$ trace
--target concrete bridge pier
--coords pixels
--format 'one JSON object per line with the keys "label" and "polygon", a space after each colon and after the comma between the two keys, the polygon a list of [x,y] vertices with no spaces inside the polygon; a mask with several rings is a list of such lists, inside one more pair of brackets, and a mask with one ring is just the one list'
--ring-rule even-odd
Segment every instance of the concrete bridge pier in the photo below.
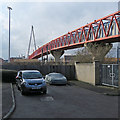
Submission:
{"label": "concrete bridge pier", "polygon": [[55,62],[59,62],[60,61],[60,57],[64,54],[64,50],[57,50],[55,51],[51,51],[51,53],[54,57],[55,58]]}
{"label": "concrete bridge pier", "polygon": [[86,43],[88,44],[84,44],[84,45],[87,49],[92,55],[93,59],[93,61],[98,61],[102,62],[106,54],[109,52],[113,45],[109,43]]}

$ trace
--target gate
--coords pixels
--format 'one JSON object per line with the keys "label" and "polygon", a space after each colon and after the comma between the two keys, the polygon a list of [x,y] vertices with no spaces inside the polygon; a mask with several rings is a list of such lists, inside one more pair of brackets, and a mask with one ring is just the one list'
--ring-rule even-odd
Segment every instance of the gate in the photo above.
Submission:
{"label": "gate", "polygon": [[103,85],[114,86],[114,87],[118,87],[119,75],[118,76],[119,72],[119,68],[118,64],[102,64],[101,67],[101,81]]}

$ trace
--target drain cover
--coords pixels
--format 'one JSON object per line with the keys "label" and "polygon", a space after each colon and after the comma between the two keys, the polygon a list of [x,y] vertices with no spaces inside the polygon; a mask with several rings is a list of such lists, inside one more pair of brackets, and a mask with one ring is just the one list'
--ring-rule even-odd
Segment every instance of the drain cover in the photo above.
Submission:
{"label": "drain cover", "polygon": [[48,96],[40,98],[40,101],[53,101],[55,99],[51,96]]}

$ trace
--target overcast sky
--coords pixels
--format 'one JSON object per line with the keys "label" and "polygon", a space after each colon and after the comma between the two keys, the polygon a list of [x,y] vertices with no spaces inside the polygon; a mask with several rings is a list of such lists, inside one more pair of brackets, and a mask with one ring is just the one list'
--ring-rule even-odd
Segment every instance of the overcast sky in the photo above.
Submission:
{"label": "overcast sky", "polygon": [[[0,18],[2,25],[2,34],[1,32],[0,37],[1,39],[2,37],[2,41],[0,40],[2,43],[2,52],[0,49],[0,56],[4,59],[8,59],[8,11],[7,6],[11,6],[13,10],[11,12],[11,57],[17,57],[22,54],[26,56],[27,54],[28,47],[31,29],[32,24],[33,25],[36,39],[36,42],[37,46],[41,46],[55,38],[67,33],[69,31],[71,31],[80,27],[88,23],[93,22],[93,21],[106,16],[115,12],[118,10],[118,3],[117,1],[113,2],[65,2],[28,2],[22,1],[24,2],[11,2],[13,3],[5,2],[1,2],[0,4],[1,8],[0,13]],[[33,40],[32,38],[31,49],[30,53],[31,52],[33,51]],[[66,54],[71,52],[69,50]]]}

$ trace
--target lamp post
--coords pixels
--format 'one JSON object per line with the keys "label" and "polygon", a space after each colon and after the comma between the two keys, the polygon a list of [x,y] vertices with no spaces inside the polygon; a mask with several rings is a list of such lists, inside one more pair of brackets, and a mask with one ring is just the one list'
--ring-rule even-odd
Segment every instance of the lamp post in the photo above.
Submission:
{"label": "lamp post", "polygon": [[9,11],[9,49],[8,53],[9,51],[8,58],[8,62],[10,62],[10,11],[13,9],[11,7],[7,7]]}

